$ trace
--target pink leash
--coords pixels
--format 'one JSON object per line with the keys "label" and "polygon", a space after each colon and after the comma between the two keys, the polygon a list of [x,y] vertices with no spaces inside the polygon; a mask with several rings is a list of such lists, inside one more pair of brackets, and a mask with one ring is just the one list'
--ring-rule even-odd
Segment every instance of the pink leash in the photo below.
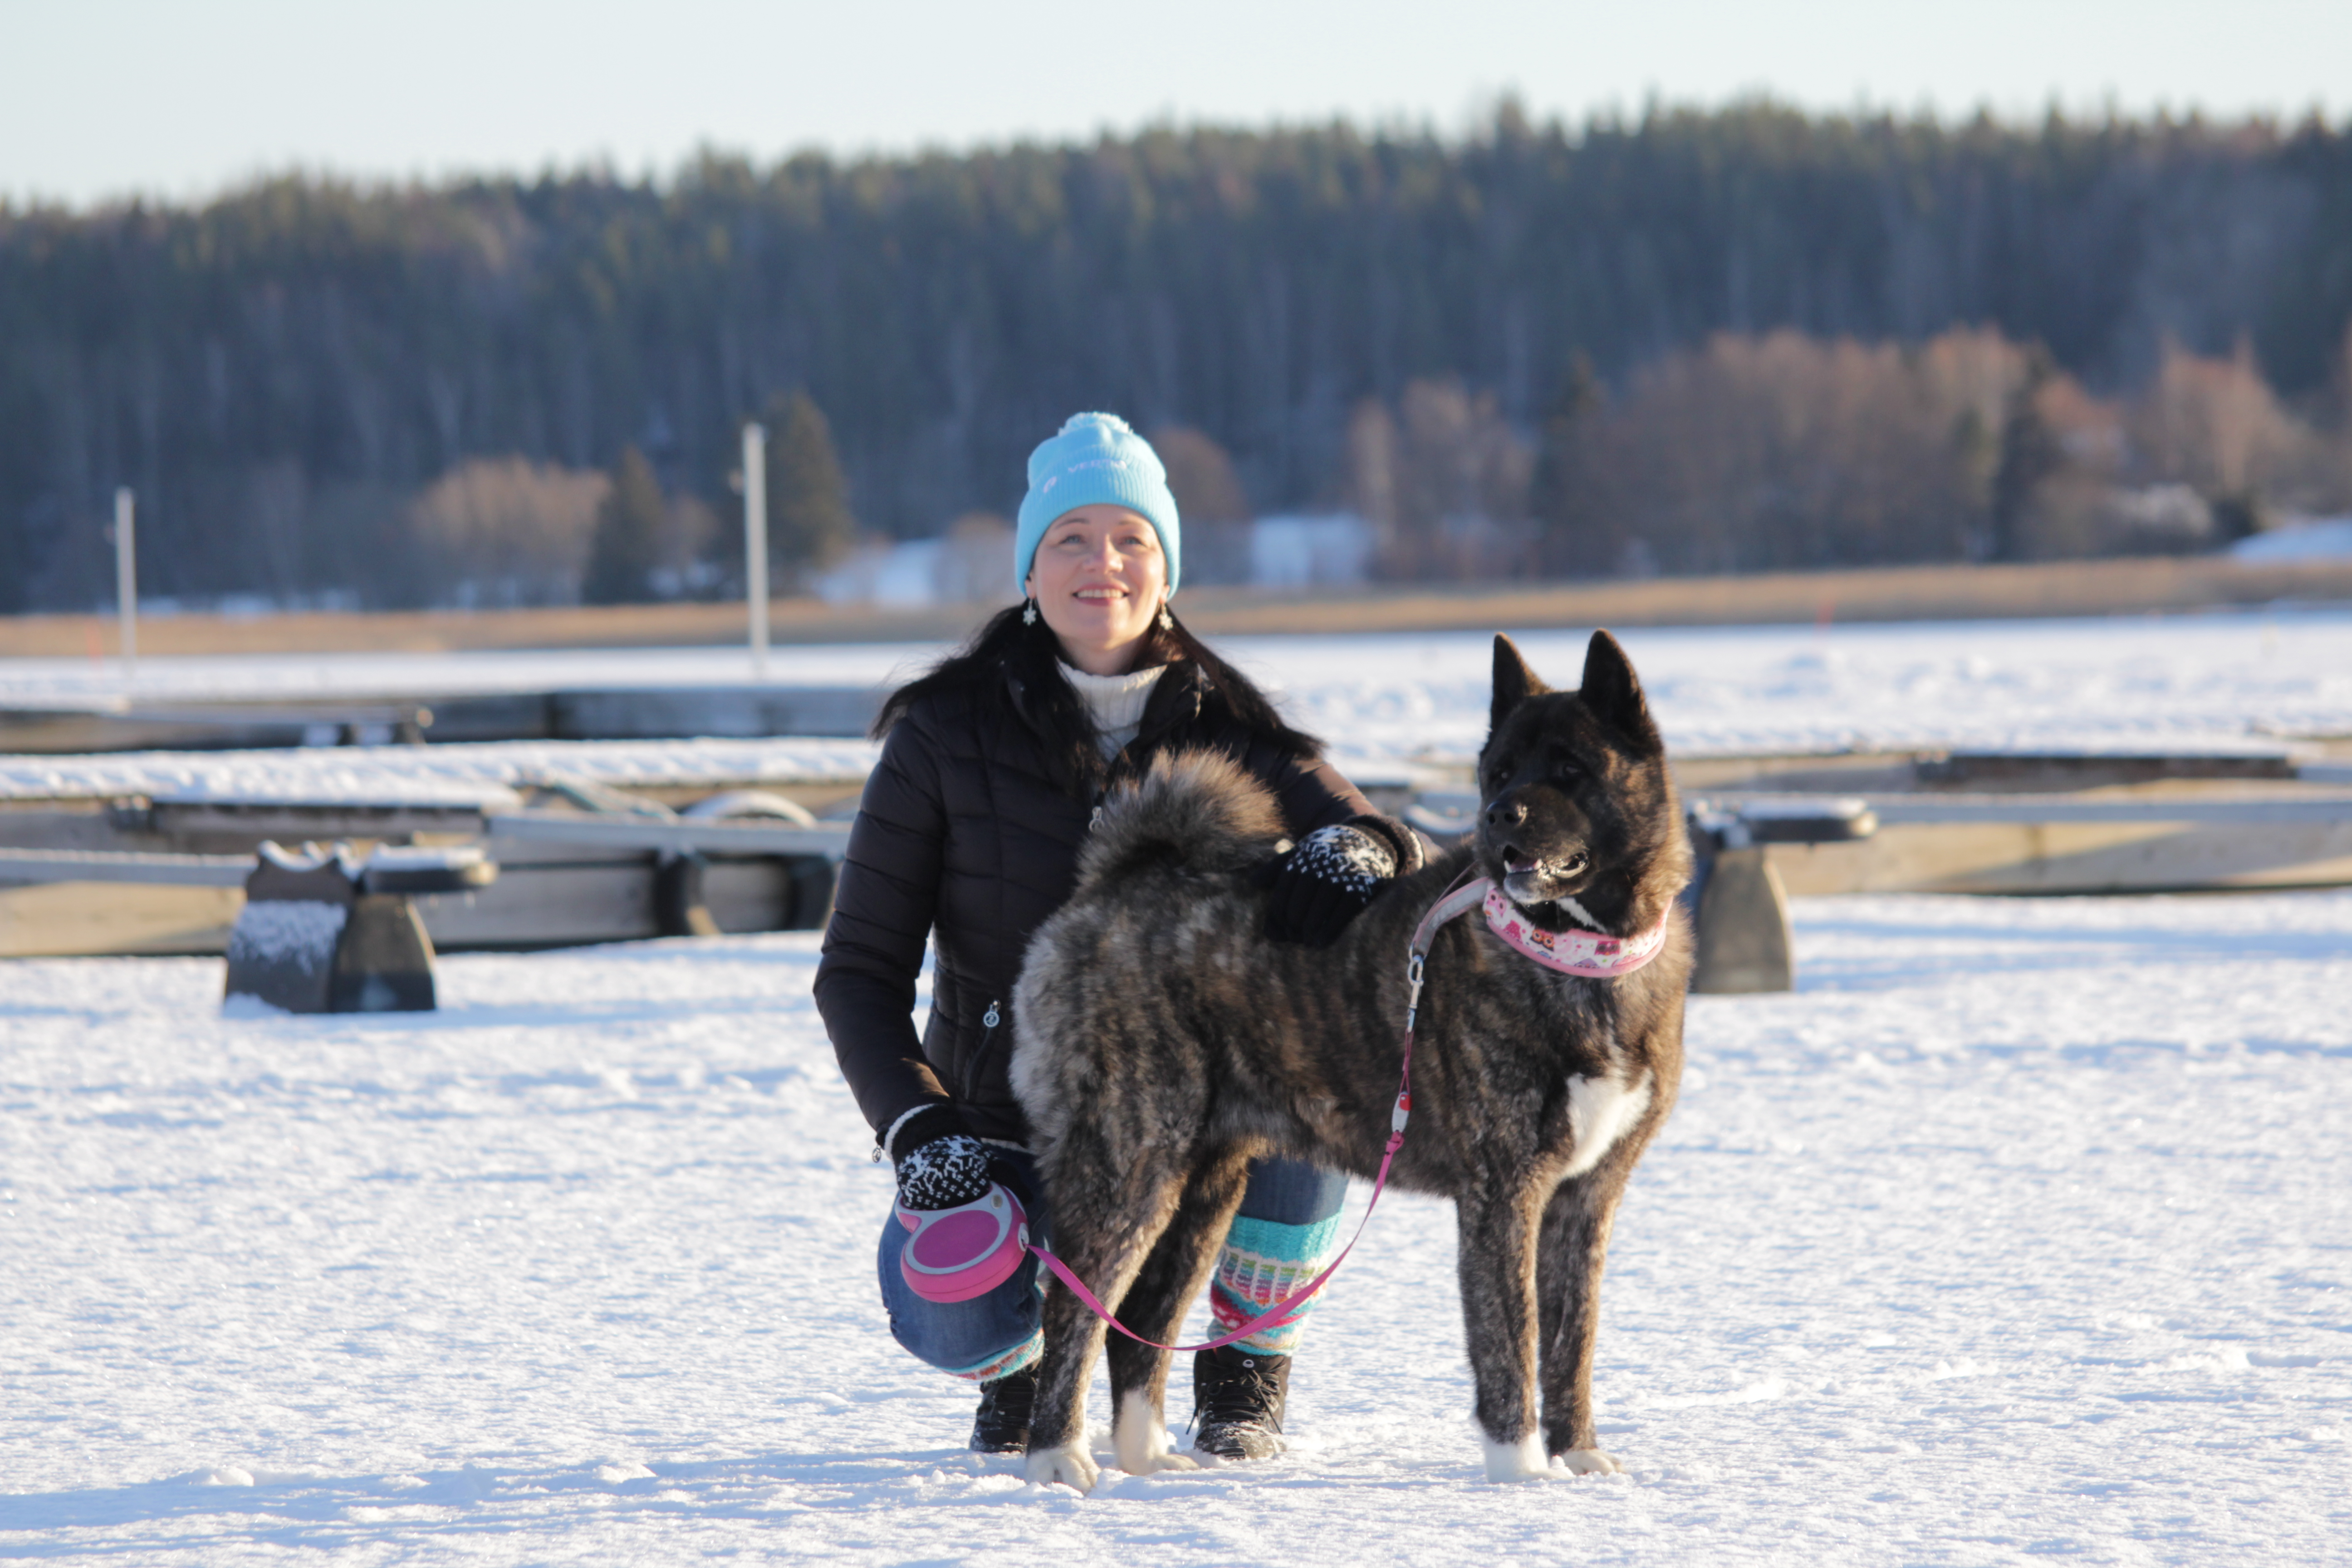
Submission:
{"label": "pink leash", "polygon": [[1401,1148],[1411,1110],[1410,1071],[1418,1001],[1423,988],[1425,960],[1437,931],[1448,921],[1483,902],[1493,883],[1483,878],[1465,885],[1459,879],[1425,914],[1412,938],[1408,972],[1410,994],[1403,1035],[1400,1090],[1392,1110],[1391,1129],[1366,1212],[1346,1247],[1309,1283],[1237,1330],[1197,1345],[1167,1345],[1129,1331],[1065,1263],[1043,1247],[1030,1241],[1029,1249],[1097,1317],[1126,1337],[1154,1348],[1183,1352],[1211,1350],[1232,1344],[1267,1326],[1281,1322],[1323,1289],[1360,1239],[1385,1187],[1395,1157]]}

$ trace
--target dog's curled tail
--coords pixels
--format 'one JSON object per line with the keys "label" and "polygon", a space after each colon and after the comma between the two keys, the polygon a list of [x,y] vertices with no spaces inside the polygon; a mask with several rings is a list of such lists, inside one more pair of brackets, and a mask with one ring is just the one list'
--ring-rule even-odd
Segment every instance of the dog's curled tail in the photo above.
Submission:
{"label": "dog's curled tail", "polygon": [[1141,778],[1112,794],[1083,849],[1080,867],[1080,891],[1153,868],[1173,866],[1203,874],[1238,872],[1267,858],[1285,830],[1279,809],[1267,788],[1232,759],[1218,752],[1193,750],[1157,756]]}

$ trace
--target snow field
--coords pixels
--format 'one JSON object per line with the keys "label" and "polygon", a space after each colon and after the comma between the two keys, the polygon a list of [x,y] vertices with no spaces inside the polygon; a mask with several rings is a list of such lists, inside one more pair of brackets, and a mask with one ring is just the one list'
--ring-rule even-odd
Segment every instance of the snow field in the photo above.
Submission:
{"label": "snow field", "polygon": [[1320,1309],[1294,1379],[1291,1455],[1261,1466],[1112,1480],[1092,1500],[1026,1487],[1013,1464],[962,1454],[971,1394],[895,1350],[875,1300],[873,1248],[889,1194],[808,998],[814,933],[444,959],[438,1015],[221,1017],[218,961],[17,960],[0,976],[0,1553],[176,1565],[325,1549],[353,1563],[680,1561],[722,1552],[866,1561],[1872,1563],[2343,1563],[2352,1505],[2352,894],[2018,902],[1916,897],[1801,901],[1798,994],[1693,1000],[1685,1097],[1620,1213],[1596,1376],[1603,1438],[1629,1477],[1489,1487],[1469,1422],[1448,1205],[1392,1196]]}

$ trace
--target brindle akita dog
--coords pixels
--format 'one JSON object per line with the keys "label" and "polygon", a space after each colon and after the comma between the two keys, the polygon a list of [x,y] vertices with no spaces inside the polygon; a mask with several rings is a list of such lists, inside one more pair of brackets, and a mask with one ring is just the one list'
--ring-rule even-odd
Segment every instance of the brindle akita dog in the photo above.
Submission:
{"label": "brindle akita dog", "polygon": [[[1634,936],[1666,922],[1665,947],[1646,967],[1604,980],[1543,968],[1492,934],[1477,909],[1441,928],[1427,961],[1412,1064],[1412,1114],[1391,1178],[1401,1187],[1454,1198],[1467,1346],[1490,1479],[1621,1471],[1596,1442],[1591,1392],[1598,1293],[1612,1218],[1634,1163],[1670,1110],[1678,1086],[1691,939],[1675,902],[1692,865],[1682,814],[1640,685],[1619,644],[1604,631],[1592,637],[1579,692],[1549,692],[1506,637],[1496,637],[1490,732],[1478,762],[1482,813],[1473,842],[1391,887],[1327,950],[1266,944],[1251,868],[1271,855],[1283,828],[1268,793],[1225,760],[1200,752],[1165,760],[1108,813],[1085,850],[1077,892],[1035,937],[1016,989],[1013,1082],[1029,1118],[1057,1252],[1139,1335],[1171,1342],[1211,1270],[1255,1156],[1286,1154],[1370,1178],[1381,1163],[1399,1079],[1410,939],[1425,910],[1470,868],[1494,880],[1538,928]],[[1057,1282],[1043,1303],[1044,1360],[1026,1464],[1030,1479],[1091,1490],[1099,1469],[1085,1446],[1085,1392],[1106,1327]],[[1119,1336],[1108,1342],[1118,1466],[1132,1474],[1194,1465],[1171,1449],[1161,1414],[1170,1356]]]}

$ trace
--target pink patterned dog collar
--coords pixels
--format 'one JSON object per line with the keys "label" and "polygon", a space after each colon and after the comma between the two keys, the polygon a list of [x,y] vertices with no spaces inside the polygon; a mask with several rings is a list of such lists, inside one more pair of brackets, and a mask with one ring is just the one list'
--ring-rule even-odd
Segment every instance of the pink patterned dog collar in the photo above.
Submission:
{"label": "pink patterned dog collar", "polygon": [[1615,978],[1635,972],[1654,959],[1664,945],[1670,911],[1647,931],[1626,939],[1582,930],[1556,933],[1538,928],[1496,883],[1486,880],[1483,909],[1489,931],[1523,955],[1555,971],[1583,977]]}

